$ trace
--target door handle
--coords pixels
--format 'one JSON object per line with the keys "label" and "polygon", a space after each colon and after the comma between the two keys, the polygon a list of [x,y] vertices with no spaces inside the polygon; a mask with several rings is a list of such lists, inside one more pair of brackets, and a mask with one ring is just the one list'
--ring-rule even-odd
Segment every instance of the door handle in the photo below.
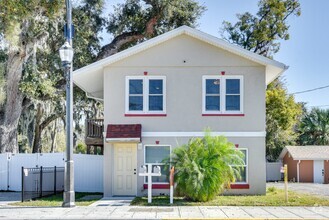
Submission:
{"label": "door handle", "polygon": [[136,171],[136,169],[133,170]]}
{"label": "door handle", "polygon": [[134,175],[136,175],[136,172],[134,172]]}

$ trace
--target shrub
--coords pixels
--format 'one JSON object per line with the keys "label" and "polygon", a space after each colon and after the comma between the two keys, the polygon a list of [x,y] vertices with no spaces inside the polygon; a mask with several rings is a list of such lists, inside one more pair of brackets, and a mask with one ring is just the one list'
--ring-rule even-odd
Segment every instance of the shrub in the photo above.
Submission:
{"label": "shrub", "polygon": [[87,152],[87,147],[83,142],[82,144],[81,142],[77,144],[75,150],[74,148],[74,153],[81,154],[86,154]]}
{"label": "shrub", "polygon": [[173,150],[173,156],[172,154],[171,164],[175,166],[175,181],[177,184],[177,189],[179,193],[194,201],[208,201],[223,192],[224,188],[229,186],[230,183],[235,181],[235,177],[239,177],[239,172],[238,167],[231,166],[232,164],[241,165],[244,163],[242,159],[243,155],[240,151],[236,150],[233,144],[229,142],[224,136],[212,136],[207,131],[205,137],[201,138],[191,138],[187,145],[183,145]]}

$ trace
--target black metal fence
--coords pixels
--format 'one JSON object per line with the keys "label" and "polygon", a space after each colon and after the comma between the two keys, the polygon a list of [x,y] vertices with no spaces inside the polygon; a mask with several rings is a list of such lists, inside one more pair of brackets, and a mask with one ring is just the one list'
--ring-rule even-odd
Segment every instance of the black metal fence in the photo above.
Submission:
{"label": "black metal fence", "polygon": [[40,167],[32,168],[26,168],[22,167],[22,191],[21,189],[22,197],[22,202],[28,200],[39,198],[56,194],[56,193],[64,191],[64,167],[44,167]]}

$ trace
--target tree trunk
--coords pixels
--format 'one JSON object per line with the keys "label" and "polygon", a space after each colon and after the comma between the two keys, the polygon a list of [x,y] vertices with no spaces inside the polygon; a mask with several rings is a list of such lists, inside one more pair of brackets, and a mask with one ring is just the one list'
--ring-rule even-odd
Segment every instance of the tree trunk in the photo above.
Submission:
{"label": "tree trunk", "polygon": [[9,152],[18,153],[17,129],[20,117],[23,109],[22,104],[23,100],[23,96],[19,89],[19,83],[21,79],[23,67],[24,59],[24,53],[18,52],[10,49],[10,51],[8,55],[8,59],[6,69],[6,100],[5,104],[1,107],[0,112],[0,153]]}
{"label": "tree trunk", "polygon": [[42,131],[40,126],[41,122],[41,119],[43,115],[43,111],[44,112],[42,107],[41,104],[37,104],[37,111],[35,117],[35,122],[34,135],[32,149],[32,153],[40,153],[41,137],[41,133]]}
{"label": "tree trunk", "polygon": [[53,153],[54,153],[54,152],[56,148],[56,144],[57,130],[57,120],[55,120],[53,128],[50,135],[51,135],[51,151],[49,152]]}
{"label": "tree trunk", "polygon": [[52,122],[58,118],[61,117],[61,114],[57,114],[57,113],[52,114],[47,117],[42,121],[42,117],[44,116],[44,112],[45,112],[41,104],[38,104],[37,107],[37,112],[35,118],[35,123],[34,136],[32,152],[35,153],[41,153],[41,136],[44,129]]}

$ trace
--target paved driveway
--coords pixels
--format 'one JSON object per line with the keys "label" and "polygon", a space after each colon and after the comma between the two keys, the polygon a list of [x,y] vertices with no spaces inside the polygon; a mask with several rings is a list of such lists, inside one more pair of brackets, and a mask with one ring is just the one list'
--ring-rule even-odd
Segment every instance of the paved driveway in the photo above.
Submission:
{"label": "paved driveway", "polygon": [[0,192],[0,207],[3,206],[5,206],[9,204],[9,203],[18,202],[16,201],[21,201],[21,193],[19,192]]}
{"label": "paved driveway", "polygon": [[[329,184],[325,184],[307,183],[288,183],[288,188],[289,190],[298,192],[302,193],[306,193],[325,197],[329,199]],[[267,187],[269,187],[273,186],[280,189],[284,189],[284,183],[282,182],[278,182],[280,183],[267,183]]]}

